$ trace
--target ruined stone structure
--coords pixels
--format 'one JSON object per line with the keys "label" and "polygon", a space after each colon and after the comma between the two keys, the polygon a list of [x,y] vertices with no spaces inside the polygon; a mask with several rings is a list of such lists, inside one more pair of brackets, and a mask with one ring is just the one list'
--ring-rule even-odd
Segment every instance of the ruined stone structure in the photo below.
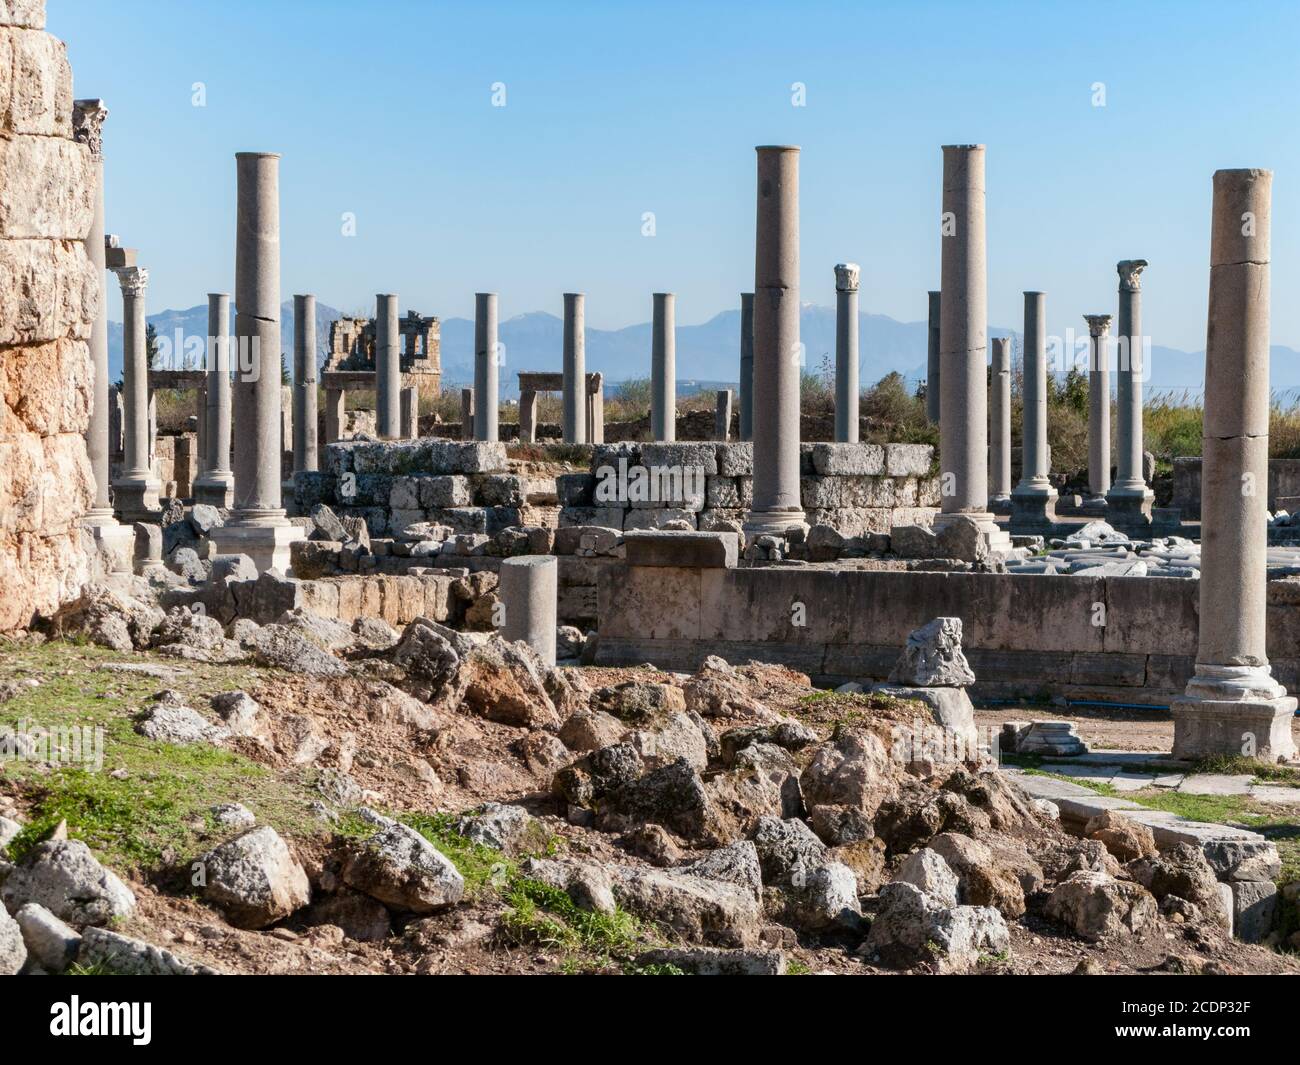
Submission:
{"label": "ruined stone structure", "polygon": [[[563,373],[531,371],[521,371],[518,375],[518,385],[520,393],[519,410],[519,437],[522,442],[532,443],[537,441],[537,399],[539,394],[545,392],[564,392],[565,387]],[[603,374],[597,372],[585,374],[585,384],[584,425],[590,436],[588,443],[598,444],[604,441]]]}
{"label": "ruined stone structure", "polygon": [[859,342],[858,299],[860,268],[857,263],[842,263],[835,267],[836,289],[836,364],[835,437],[836,442],[858,443],[859,434]]}
{"label": "ruined stone structure", "polygon": [[63,43],[44,32],[44,4],[0,5],[0,180],[0,463],[0,633],[22,628],[75,594],[92,573],[93,541],[80,522],[96,502],[96,485],[84,438],[89,424],[94,383],[89,341],[101,307],[102,277],[83,246],[95,220],[98,183],[97,134],[83,126],[83,142],[74,141],[72,77]]}

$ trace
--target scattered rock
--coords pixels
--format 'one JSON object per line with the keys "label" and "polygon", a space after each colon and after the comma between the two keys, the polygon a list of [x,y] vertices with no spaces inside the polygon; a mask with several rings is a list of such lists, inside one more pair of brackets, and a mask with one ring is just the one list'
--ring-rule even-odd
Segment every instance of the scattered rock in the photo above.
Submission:
{"label": "scattered rock", "polygon": [[384,903],[392,909],[416,913],[431,913],[459,902],[464,892],[464,880],[452,862],[416,831],[396,821],[382,818],[379,830],[351,851],[342,867],[342,878],[349,886]]}
{"label": "scattered rock", "polygon": [[930,897],[910,883],[898,882],[885,885],[880,892],[880,908],[859,953],[877,957],[889,967],[906,968],[929,961],[942,971],[960,972],[971,968],[982,954],[1000,954],[1009,950],[1009,932],[1001,914],[989,907],[969,906],[948,907]]}
{"label": "scattered rock", "polygon": [[222,909],[230,923],[237,927],[253,929],[266,927],[307,905],[310,900],[310,885],[305,871],[278,833],[268,825],[244,833],[212,850],[200,859],[204,875],[204,897]]}
{"label": "scattered rock", "polygon": [[228,730],[215,725],[183,703],[183,697],[175,691],[168,690],[158,694],[155,703],[144,710],[137,720],[136,731],[147,738],[160,742],[181,745],[201,743],[220,744],[229,736]]}
{"label": "scattered rock", "polygon": [[1111,810],[1105,810],[1088,821],[1084,829],[1084,835],[1102,843],[1115,859],[1122,863],[1145,857],[1154,857],[1158,852],[1153,834],[1150,828]]}
{"label": "scattered rock", "polygon": [[670,966],[690,974],[728,976],[735,975],[774,976],[787,974],[788,959],[784,951],[757,949],[750,950],[695,947],[691,948],[661,948],[649,951],[637,956],[634,962],[637,967]]}
{"label": "scattered rock", "polygon": [[0,975],[17,975],[28,961],[28,950],[21,927],[2,905],[0,908]]}
{"label": "scattered rock", "polygon": [[220,975],[219,971],[208,966],[192,963],[165,949],[100,928],[91,928],[83,935],[77,960],[79,964],[87,967],[101,965],[117,975]]}
{"label": "scattered rock", "polygon": [[905,649],[889,675],[888,683],[920,687],[963,687],[974,683],[975,677],[962,651],[962,623],[959,617],[939,617],[909,634]]}
{"label": "scattered rock", "polygon": [[29,902],[37,903],[59,918],[78,928],[104,924],[112,920],[129,916],[135,908],[136,897],[116,875],[99,863],[86,845],[79,840],[57,839],[38,843],[9,874],[0,890],[5,905],[14,910]]}
{"label": "scattered rock", "polygon": [[1074,872],[1053,890],[1045,905],[1044,912],[1050,918],[1059,922],[1084,939],[1095,942],[1112,935],[1138,932],[1151,923],[1157,915],[1156,903],[1150,893],[1138,884],[1117,880],[1105,872]]}
{"label": "scattered rock", "polygon": [[347,675],[347,668],[344,663],[308,641],[301,634],[284,625],[270,624],[261,627],[253,639],[252,648],[254,659],[259,665],[287,670],[293,673],[327,677]]}
{"label": "scattered rock", "polygon": [[[82,938],[73,928],[39,904],[27,903],[18,909],[14,917],[31,960],[48,974],[60,974],[77,958]],[[3,958],[4,918],[0,916],[0,973],[5,971]]]}

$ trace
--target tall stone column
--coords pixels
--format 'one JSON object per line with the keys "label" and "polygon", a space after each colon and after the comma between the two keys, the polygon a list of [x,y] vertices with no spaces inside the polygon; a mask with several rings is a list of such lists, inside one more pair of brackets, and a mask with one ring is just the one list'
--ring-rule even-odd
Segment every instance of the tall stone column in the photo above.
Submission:
{"label": "tall stone column", "polygon": [[715,419],[715,438],[723,442],[728,442],[730,438],[731,415],[732,409],[732,391],[729,389],[717,390],[716,396]]}
{"label": "tall stone column", "polygon": [[1108,521],[1125,531],[1140,532],[1149,528],[1154,494],[1146,485],[1143,474],[1143,406],[1144,340],[1141,321],[1141,273],[1148,264],[1145,260],[1123,260],[1116,265],[1119,278],[1119,308],[1117,330],[1117,394],[1116,479],[1106,494]]}
{"label": "tall stone column", "polygon": [[739,388],[739,414],[740,418],[739,437],[740,441],[751,441],[753,437],[753,390],[754,342],[753,327],[754,293],[741,293],[740,371]]}
{"label": "tall stone column", "polygon": [[212,552],[248,554],[260,571],[273,568],[288,574],[291,542],[304,538],[304,530],[287,522],[282,504],[281,464],[282,456],[282,358],[280,324],[279,154],[255,152],[237,152],[237,223],[235,277],[235,382],[233,390],[234,510],[226,524],[212,531]]}
{"label": "tall stone column", "polygon": [[396,294],[377,294],[376,299],[376,342],[375,349],[376,379],[376,432],[381,439],[394,440],[400,438],[400,394],[401,382],[400,359],[400,336],[398,298]]}
{"label": "tall stone column", "polygon": [[419,439],[419,390],[417,386],[405,386],[400,391],[401,425],[400,432],[404,440]]}
{"label": "tall stone column", "polygon": [[495,442],[499,440],[499,380],[498,297],[496,293],[477,293],[476,298],[475,329],[475,369],[474,388],[475,394],[474,435],[477,440]]}
{"label": "tall stone column", "polygon": [[1088,424],[1089,446],[1089,506],[1104,506],[1106,494],[1110,487],[1110,395],[1109,372],[1109,331],[1112,318],[1107,314],[1084,315],[1089,329],[1089,417]]}
{"label": "tall stone column", "polygon": [[987,394],[987,292],[985,222],[985,149],[981,144],[943,147],[940,339],[941,388],[940,453],[941,512],[933,523],[937,532],[965,517],[974,520],[993,551],[1004,552],[1011,546],[1007,534],[999,529],[988,511]]}
{"label": "tall stone column", "polygon": [[1045,301],[1043,292],[1026,291],[1024,295],[1024,358],[1022,400],[1022,476],[1012,495],[1011,530],[1016,533],[1037,534],[1050,532],[1056,521],[1055,506],[1058,494],[1049,481],[1049,457],[1047,431],[1047,371]]}
{"label": "tall stone column", "polygon": [[675,332],[675,295],[671,293],[653,293],[652,331],[651,416],[652,439],[661,442],[675,442],[676,402]]}
{"label": "tall stone column", "polygon": [[1270,213],[1272,173],[1264,169],[1219,170],[1214,174],[1203,436],[1201,569],[1198,647],[1195,672],[1183,696],[1173,702],[1174,757],[1191,758],[1220,754],[1256,756],[1271,761],[1295,757],[1291,725],[1298,704],[1272,676],[1266,655],[1267,503],[1269,408]]}
{"label": "tall stone column", "polygon": [[991,343],[992,353],[989,466],[990,496],[990,508],[1003,511],[1010,504],[1011,482],[1011,340],[1007,338],[994,338]]}
{"label": "tall stone column", "polygon": [[937,291],[928,291],[928,327],[926,412],[928,421],[932,424],[939,424],[941,404],[941,351],[940,347],[941,325],[941,293]]}
{"label": "tall stone column", "polygon": [[293,441],[294,473],[313,472],[319,469],[317,434],[318,430],[318,396],[316,302],[314,295],[294,295],[294,342]]}
{"label": "tall stone column", "polygon": [[229,326],[230,318],[230,295],[225,293],[208,293],[208,333],[205,354],[208,385],[206,392],[207,414],[207,451],[205,472],[194,486],[195,502],[228,509],[233,501],[234,475],[231,465],[232,415],[231,358]]}
{"label": "tall stone column", "polygon": [[563,412],[562,430],[564,443],[587,443],[585,418],[586,410],[585,332],[585,296],[581,293],[565,293],[564,298],[563,341],[563,381],[562,390]]}
{"label": "tall stone column", "polygon": [[93,222],[84,243],[87,256],[96,269],[96,283],[99,289],[99,309],[93,324],[89,343],[93,374],[89,422],[86,434],[86,443],[95,485],[94,503],[84,516],[83,523],[91,532],[110,572],[128,573],[132,571],[134,536],[132,529],[119,523],[114,516],[110,495],[110,450],[109,427],[110,416],[107,325],[108,317],[104,207],[102,128],[108,112],[101,99],[74,101],[73,127],[75,139],[87,145],[91,155],[95,210]]}
{"label": "tall stone column", "polygon": [[475,411],[476,407],[474,390],[470,388],[461,388],[461,439],[467,441],[474,438]]}
{"label": "tall stone column", "polygon": [[836,366],[835,441],[857,443],[859,439],[859,337],[858,300],[860,269],[857,263],[842,263],[835,266],[837,307],[836,326]]}
{"label": "tall stone column", "polygon": [[122,521],[131,522],[156,520],[160,515],[160,483],[153,473],[150,448],[147,331],[145,300],[149,272],[144,267],[132,266],[117,270],[123,301],[124,341],[124,462],[119,476],[113,483],[115,508]]}
{"label": "tall stone column", "polygon": [[754,310],[753,445],[754,458],[753,501],[744,523],[747,535],[784,534],[790,526],[805,524],[800,495],[800,395],[801,357],[799,311],[799,238],[798,179],[799,147],[790,146],[759,146],[757,151],[757,200]]}

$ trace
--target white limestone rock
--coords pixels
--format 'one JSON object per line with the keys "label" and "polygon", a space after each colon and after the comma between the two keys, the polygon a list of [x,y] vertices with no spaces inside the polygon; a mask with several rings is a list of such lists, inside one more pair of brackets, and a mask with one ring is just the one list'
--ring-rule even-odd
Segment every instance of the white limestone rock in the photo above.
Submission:
{"label": "white limestone rock", "polygon": [[228,921],[237,927],[250,929],[265,928],[310,903],[311,888],[306,873],[278,833],[268,825],[244,833],[209,852],[200,859],[205,875],[204,898],[221,908]]}
{"label": "white limestone rock", "polygon": [[909,634],[905,649],[890,674],[888,683],[918,687],[964,687],[975,682],[975,677],[962,651],[962,620],[955,617],[939,617]]}
{"label": "white limestone rock", "polygon": [[134,894],[115,874],[99,863],[85,843],[78,840],[60,839],[39,843],[9,874],[0,890],[5,905],[12,911],[29,902],[37,903],[56,916],[78,928],[105,924],[114,919],[127,917],[133,912],[136,902]]}

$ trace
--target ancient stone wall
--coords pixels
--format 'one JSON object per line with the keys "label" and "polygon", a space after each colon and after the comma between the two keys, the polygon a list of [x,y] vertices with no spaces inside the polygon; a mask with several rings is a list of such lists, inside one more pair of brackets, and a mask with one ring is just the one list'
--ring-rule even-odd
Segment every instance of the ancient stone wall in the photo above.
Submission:
{"label": "ancient stone wall", "polygon": [[39,0],[0,1],[0,398],[0,626],[0,633],[20,629],[74,595],[89,576],[92,556],[78,522],[93,500],[92,476],[83,435],[88,425],[92,368],[87,341],[99,303],[98,277],[81,244],[93,222],[94,173],[89,148],[73,139],[73,80],[63,43],[44,32],[44,4]]}
{"label": "ancient stone wall", "polygon": [[[622,443],[595,447],[589,472],[564,475],[558,479],[562,526],[600,526],[621,530],[676,528],[670,522],[685,522],[689,528],[709,531],[742,521],[752,502],[753,449],[750,443],[682,442],[674,443]],[[801,446],[800,493],[808,524],[827,524],[846,537],[888,532],[896,525],[929,525],[939,502],[938,478],[932,470],[933,448],[928,445],[890,444],[807,443]]]}
{"label": "ancient stone wall", "polygon": [[[1202,460],[1200,456],[1176,457],[1173,463],[1173,497],[1170,505],[1180,510],[1183,519],[1199,520],[1201,515],[1201,484]],[[1268,464],[1268,494],[1267,505],[1270,510],[1283,509],[1292,510],[1296,499],[1300,496],[1300,459],[1272,458]]]}

